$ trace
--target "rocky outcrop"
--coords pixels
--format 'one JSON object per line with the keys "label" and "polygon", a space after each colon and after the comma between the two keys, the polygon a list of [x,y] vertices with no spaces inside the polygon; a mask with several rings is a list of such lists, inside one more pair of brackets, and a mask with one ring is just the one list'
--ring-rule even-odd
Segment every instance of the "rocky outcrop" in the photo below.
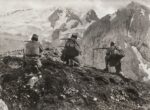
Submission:
{"label": "rocky outcrop", "polygon": [[92,10],[90,10],[86,13],[85,20],[90,23],[90,22],[95,21],[97,21],[99,19],[95,11],[91,9]]}
{"label": "rocky outcrop", "polygon": [[[41,59],[43,66],[41,69],[41,73],[39,76],[36,74],[31,74],[23,69],[25,68],[19,67],[15,69],[10,66],[9,63],[5,63],[8,61],[13,63],[12,57],[7,57],[4,62],[0,61],[0,76],[1,92],[0,90],[1,97],[8,107],[8,109],[14,110],[18,109],[25,110],[49,110],[47,109],[58,110],[58,109],[65,110],[67,109],[72,110],[76,109],[81,110],[93,110],[91,109],[98,110],[104,109],[117,110],[131,110],[142,109],[143,105],[148,105],[150,101],[149,90],[149,86],[144,83],[134,81],[126,78],[121,75],[117,74],[106,73],[101,70],[90,67],[70,67],[65,65],[59,61],[59,54],[55,51],[47,50],[47,53]],[[16,59],[20,62],[21,60]]]}
{"label": "rocky outcrop", "polygon": [[[138,3],[132,2],[127,7],[117,10],[114,14],[105,16],[96,22],[90,25],[89,27],[84,34],[84,37],[82,42],[83,46],[83,50],[84,58],[88,60],[84,60],[86,64],[95,65],[95,66],[100,68],[104,68],[105,66],[104,60],[105,52],[104,50],[93,51],[94,48],[101,47],[108,47],[111,41],[115,41],[117,45],[120,45],[125,52],[126,55],[122,62],[123,64],[122,68],[125,75],[134,79],[142,79],[146,74],[142,73],[146,71],[141,72],[140,66],[139,65],[141,64],[138,59],[139,59],[134,50],[133,49],[134,47],[139,51],[142,56],[142,60],[146,60],[146,62],[141,62],[144,64],[149,61],[149,56],[150,50],[148,41],[150,37],[149,36],[149,30],[150,26],[149,17],[149,12],[150,12],[148,8]],[[93,55],[94,52],[94,57]]]}

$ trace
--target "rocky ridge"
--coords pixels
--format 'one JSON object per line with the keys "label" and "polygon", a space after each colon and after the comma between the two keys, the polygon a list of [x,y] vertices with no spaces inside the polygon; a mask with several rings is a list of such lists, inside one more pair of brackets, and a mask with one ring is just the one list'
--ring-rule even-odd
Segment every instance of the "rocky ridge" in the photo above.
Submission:
{"label": "rocky ridge", "polygon": [[[14,110],[18,109],[27,110],[67,110],[65,109],[74,110],[76,109],[81,110],[139,110],[144,110],[150,102],[150,96],[149,89],[150,89],[148,85],[144,83],[135,81],[128,79],[121,75],[113,73],[106,73],[101,70],[91,67],[70,67],[65,65],[60,61],[59,56],[56,51],[47,51],[42,58],[42,62],[43,66],[41,70],[41,74],[40,78],[35,75],[30,76],[22,67],[18,66],[18,68],[11,68],[14,61],[17,61],[19,65],[23,65],[21,64],[22,58],[9,57],[5,57],[0,63],[1,87],[1,98],[6,104],[9,109]],[[7,63],[11,61],[12,63]]]}

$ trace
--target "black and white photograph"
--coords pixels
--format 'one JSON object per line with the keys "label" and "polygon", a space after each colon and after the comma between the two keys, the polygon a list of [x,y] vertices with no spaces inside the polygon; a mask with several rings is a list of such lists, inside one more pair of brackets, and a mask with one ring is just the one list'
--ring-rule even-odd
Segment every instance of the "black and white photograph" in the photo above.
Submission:
{"label": "black and white photograph", "polygon": [[150,0],[0,0],[0,110],[150,110]]}

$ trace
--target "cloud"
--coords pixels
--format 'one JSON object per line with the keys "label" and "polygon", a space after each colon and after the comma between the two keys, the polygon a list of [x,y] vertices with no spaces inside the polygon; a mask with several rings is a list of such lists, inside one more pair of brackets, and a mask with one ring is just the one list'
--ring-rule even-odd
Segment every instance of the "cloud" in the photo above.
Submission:
{"label": "cloud", "polygon": [[94,9],[97,13],[99,17],[101,17],[109,13],[113,13],[115,11],[119,8],[121,7],[125,7],[126,5],[132,1],[134,1],[139,2],[148,6],[150,6],[146,4],[150,4],[150,1],[148,0],[56,0],[58,1],[54,0],[0,0],[0,12],[5,12],[17,9],[28,8],[39,9],[43,9],[53,7],[66,7],[75,9],[79,11],[85,11],[90,9]]}
{"label": "cloud", "polygon": [[[53,7],[66,7],[75,9],[79,11],[86,11],[90,9],[94,9],[95,10],[100,14],[97,15],[101,16],[104,15],[105,10],[106,11],[105,7],[101,1],[102,0],[56,0],[58,1],[54,0],[10,0],[12,1],[8,0],[0,0],[0,11],[2,12],[6,12],[18,9],[27,8],[39,9],[43,9]],[[111,8],[109,9],[107,10],[109,11],[113,9]]]}

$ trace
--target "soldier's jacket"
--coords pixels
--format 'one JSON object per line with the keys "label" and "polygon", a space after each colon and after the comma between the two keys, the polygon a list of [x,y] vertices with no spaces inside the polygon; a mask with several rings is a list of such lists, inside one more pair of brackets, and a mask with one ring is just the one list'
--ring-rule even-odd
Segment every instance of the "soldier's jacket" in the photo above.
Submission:
{"label": "soldier's jacket", "polygon": [[78,56],[80,53],[80,47],[76,40],[69,39],[66,43],[65,46],[64,50],[66,55],[74,57]]}
{"label": "soldier's jacket", "polygon": [[35,56],[33,55],[38,56],[40,55],[40,54],[43,50],[43,49],[40,43],[36,41],[29,41],[25,46],[25,55],[30,56]]}
{"label": "soldier's jacket", "polygon": [[111,46],[111,47],[107,49],[106,55],[110,55],[114,54],[115,48],[115,46]]}
{"label": "soldier's jacket", "polygon": [[25,61],[25,65],[28,66],[36,66],[41,67],[42,65],[39,58],[40,54],[43,50],[43,49],[40,43],[36,41],[29,41],[25,46],[25,56],[24,54]]}
{"label": "soldier's jacket", "polygon": [[118,48],[119,47],[113,46],[109,48],[108,47],[106,54],[107,55],[111,57],[116,57],[123,58],[125,55],[123,50]]}

